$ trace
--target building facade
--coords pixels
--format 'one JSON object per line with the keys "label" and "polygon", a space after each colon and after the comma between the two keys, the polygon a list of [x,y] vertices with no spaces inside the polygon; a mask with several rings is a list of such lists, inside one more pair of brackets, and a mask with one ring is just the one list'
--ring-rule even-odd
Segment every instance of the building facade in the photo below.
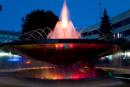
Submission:
{"label": "building facade", "polygon": [[0,30],[0,43],[5,43],[17,40],[19,39],[20,33],[19,32],[15,32],[11,31]]}
{"label": "building facade", "polygon": [[[112,25],[112,31],[114,35],[115,38],[123,38],[129,41],[130,41],[130,10],[127,11],[122,13],[110,19],[110,21]],[[82,34],[85,39],[95,39],[99,38],[99,34],[101,32],[99,30],[100,24],[97,24],[90,26],[84,29],[83,30]]]}

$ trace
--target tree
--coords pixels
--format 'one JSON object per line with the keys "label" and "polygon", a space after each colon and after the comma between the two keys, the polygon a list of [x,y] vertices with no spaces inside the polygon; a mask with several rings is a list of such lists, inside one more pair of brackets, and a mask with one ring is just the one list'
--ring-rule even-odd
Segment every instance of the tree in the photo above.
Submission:
{"label": "tree", "polygon": [[[22,26],[22,34],[32,31],[38,29],[43,29],[43,30],[48,27],[52,30],[53,30],[58,20],[59,20],[57,16],[51,11],[37,10],[35,10],[33,11],[25,16],[26,17],[22,18],[23,23]],[[45,30],[45,32],[47,35],[50,31],[49,30]],[[46,37],[46,35],[42,35],[44,36],[45,39]],[[34,38],[29,38],[32,39]]]}
{"label": "tree", "polygon": [[99,34],[101,39],[105,40],[109,40],[113,39],[113,33],[111,32],[112,28],[109,18],[108,13],[107,15],[107,11],[108,10],[104,9],[103,17],[101,19],[100,30],[100,34]]}

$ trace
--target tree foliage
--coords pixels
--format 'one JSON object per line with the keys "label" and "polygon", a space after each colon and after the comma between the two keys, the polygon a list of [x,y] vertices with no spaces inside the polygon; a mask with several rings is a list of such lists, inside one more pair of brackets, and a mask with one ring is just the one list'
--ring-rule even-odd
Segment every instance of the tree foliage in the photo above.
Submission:
{"label": "tree foliage", "polygon": [[[52,30],[53,30],[58,20],[59,20],[57,16],[51,11],[37,10],[35,10],[33,11],[25,16],[26,17],[22,18],[23,23],[22,26],[22,34],[25,33],[26,33],[33,30],[39,29],[43,29],[43,30],[47,27],[48,27]],[[47,35],[50,31],[45,31]]]}
{"label": "tree foliage", "polygon": [[104,9],[103,17],[101,18],[100,31],[101,32],[100,35],[101,37],[107,35],[109,35],[111,38],[112,36],[113,35],[111,31],[112,29],[111,23],[110,22],[109,17],[107,13],[107,11],[108,10]]}

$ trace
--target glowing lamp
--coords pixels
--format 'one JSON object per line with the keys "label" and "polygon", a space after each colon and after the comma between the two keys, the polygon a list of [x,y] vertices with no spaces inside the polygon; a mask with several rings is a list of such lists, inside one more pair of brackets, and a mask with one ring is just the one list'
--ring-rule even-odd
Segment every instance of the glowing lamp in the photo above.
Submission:
{"label": "glowing lamp", "polygon": [[130,57],[130,52],[128,51],[129,52],[125,52],[124,55]]}
{"label": "glowing lamp", "polygon": [[76,80],[80,79],[80,76],[77,74],[73,75],[71,77],[72,80]]}
{"label": "glowing lamp", "polygon": [[20,61],[20,58],[9,58],[8,61],[11,62],[15,62]]}
{"label": "glowing lamp", "polygon": [[26,61],[25,64],[31,64],[33,62],[30,61]]}
{"label": "glowing lamp", "polygon": [[73,44],[69,44],[69,48],[74,48],[74,45]]}
{"label": "glowing lamp", "polygon": [[64,44],[60,44],[59,46],[60,48],[64,48]]}

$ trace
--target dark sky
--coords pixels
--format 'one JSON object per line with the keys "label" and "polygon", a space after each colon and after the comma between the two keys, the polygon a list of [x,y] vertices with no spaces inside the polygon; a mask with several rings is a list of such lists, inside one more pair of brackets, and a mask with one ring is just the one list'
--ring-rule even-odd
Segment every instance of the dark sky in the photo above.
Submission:
{"label": "dark sky", "polygon": [[[0,4],[2,5],[2,11],[0,11],[0,30],[4,29],[5,31],[6,29],[9,30],[20,31],[21,29],[21,25],[22,23],[21,18],[32,11],[32,10],[41,9],[49,10],[53,11],[58,17],[60,15],[61,9],[63,2],[63,0],[0,0]],[[75,27],[79,28],[88,27],[86,26],[92,25],[98,22],[99,22],[100,14],[99,5],[99,1],[102,1],[102,8],[104,7],[108,10],[108,14],[112,17],[130,9],[130,0],[67,0],[67,3],[69,8],[71,20],[72,20],[75,26]]]}

